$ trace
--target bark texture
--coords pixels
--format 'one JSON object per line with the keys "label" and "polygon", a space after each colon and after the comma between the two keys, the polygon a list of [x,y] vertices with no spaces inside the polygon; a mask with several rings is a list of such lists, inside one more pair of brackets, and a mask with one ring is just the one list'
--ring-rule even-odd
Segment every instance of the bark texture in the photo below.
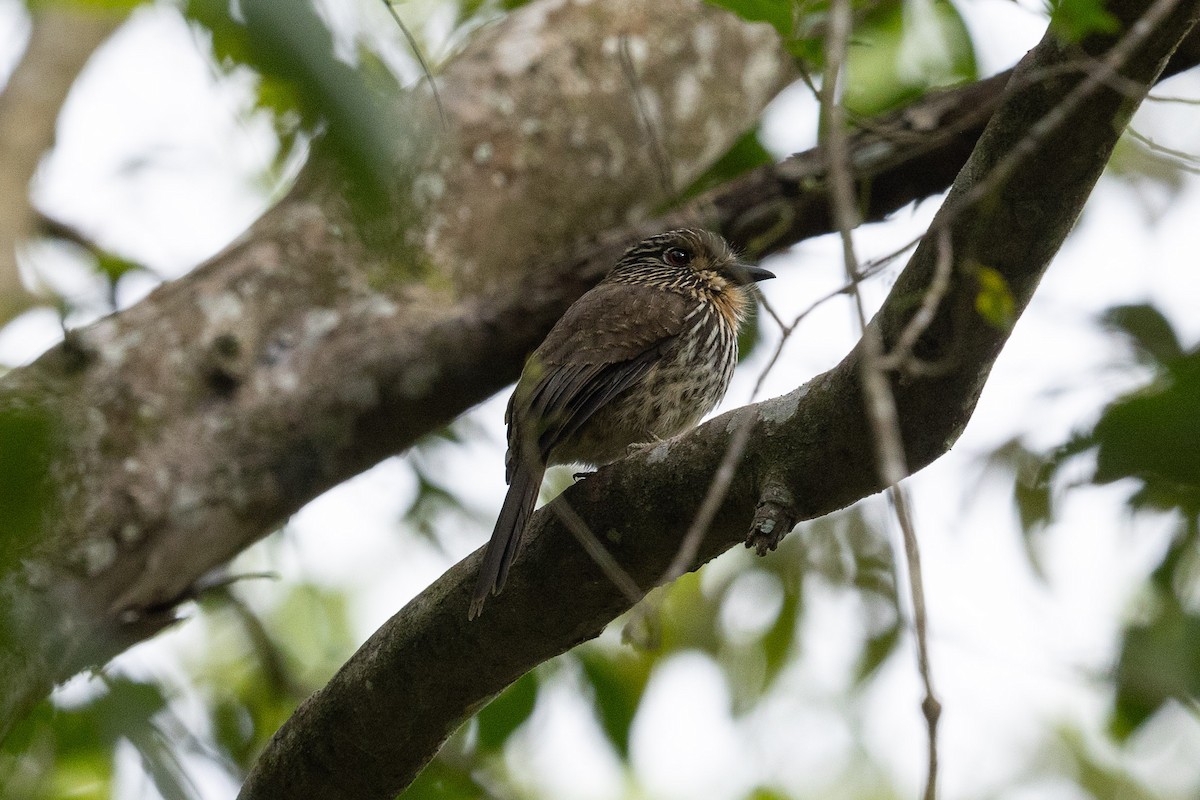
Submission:
{"label": "bark texture", "polygon": [[[535,514],[505,591],[472,623],[466,612],[479,562],[478,552],[456,565],[373,635],[330,683],[306,702],[273,739],[244,786],[240,798],[386,798],[407,785],[455,727],[483,703],[533,666],[598,633],[630,603],[579,547],[552,507],[567,503],[589,524],[635,581],[647,588],[667,569],[734,431],[750,416],[754,429],[728,495],[702,546],[699,564],[743,540],[757,507],[769,503],[791,518],[807,519],[834,510],[880,489],[859,379],[860,352],[856,349],[839,366],[788,395],[728,413],[686,435],[599,470]],[[950,235],[955,267],[950,291],[914,351],[946,367],[936,374],[893,379],[909,463],[917,470],[947,450],[963,430],[1010,329],[987,323],[974,310],[979,288],[975,264],[987,265],[1004,276],[1019,315],[1076,219],[1141,96],[1159,75],[1175,46],[1200,14],[1200,2],[1181,2],[1143,38],[1122,68],[1121,92],[1103,80],[1069,113],[1062,113],[1089,71],[1060,70],[1083,55],[1049,35],[1022,62],[1005,97],[961,173],[933,227]],[[936,238],[922,243],[873,322],[888,345],[896,341],[928,287],[938,255]],[[1089,40],[1086,53],[1100,57],[1114,40]],[[1047,137],[1029,140],[1054,115],[1062,117]],[[990,180],[999,168],[1006,180]]]}

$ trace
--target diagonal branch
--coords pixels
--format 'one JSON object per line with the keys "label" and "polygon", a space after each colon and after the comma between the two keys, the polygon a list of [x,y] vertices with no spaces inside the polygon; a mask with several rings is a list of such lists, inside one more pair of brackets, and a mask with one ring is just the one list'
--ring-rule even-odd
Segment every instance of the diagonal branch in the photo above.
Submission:
{"label": "diagonal branch", "polygon": [[[377,631],[326,687],[310,698],[275,736],[243,787],[242,798],[388,798],[408,783],[464,718],[535,664],[597,634],[630,604],[565,532],[552,510],[535,514],[505,591],[478,620],[468,624],[466,610],[478,564],[478,553],[459,563]],[[978,287],[966,264],[986,264],[1005,278],[1018,314],[1026,307],[1044,271],[1074,223],[1139,99],[1127,96],[1130,82],[1147,92],[1177,44],[1200,16],[1200,0],[1183,1],[1148,35],[1122,68],[1123,92],[1102,86],[1013,170],[985,204],[955,207],[1022,139],[1031,125],[1051,114],[1084,77],[1064,71],[1047,80],[1023,83],[1004,99],[952,189],[946,205],[957,212],[934,223],[948,232],[958,268],[942,305],[912,350],[920,358],[950,358],[946,372],[892,383],[908,465],[917,470],[943,453],[963,430],[1009,331],[984,322],[973,310]],[[860,346],[837,367],[787,395],[726,414],[691,433],[603,469],[563,494],[594,530],[608,535],[610,551],[639,585],[648,586],[667,568],[738,423],[748,413],[755,415],[755,433],[697,560],[700,564],[742,540],[758,499],[777,486],[800,501],[788,513],[806,519],[835,510],[882,488],[873,456],[871,427],[863,412]],[[871,324],[889,350],[901,336],[937,271],[938,244],[923,242]],[[1073,54],[1050,34],[1018,66],[1017,77],[1060,65]],[[1116,40],[1095,37],[1084,44],[1090,54],[1104,53]],[[1113,5],[1127,20],[1140,12],[1139,2]]]}
{"label": "diagonal branch", "polygon": [[16,250],[38,230],[36,214],[28,199],[28,186],[44,153],[53,144],[59,111],[77,77],[97,47],[102,44],[123,20],[123,16],[109,11],[84,10],[50,4],[36,9],[32,17],[32,33],[26,50],[6,85],[0,91],[0,202],[0,325],[34,302],[22,285],[18,272]]}

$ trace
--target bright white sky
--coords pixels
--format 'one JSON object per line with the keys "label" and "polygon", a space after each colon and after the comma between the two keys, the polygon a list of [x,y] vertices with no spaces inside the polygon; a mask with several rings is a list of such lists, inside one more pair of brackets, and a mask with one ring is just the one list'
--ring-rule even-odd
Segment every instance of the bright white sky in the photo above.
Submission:
{"label": "bright white sky", "polygon": [[[1130,592],[1162,548],[1164,527],[1152,522],[1131,523],[1122,508],[1123,489],[1074,491],[1045,543],[1046,583],[1031,575],[1004,488],[980,483],[980,458],[1016,434],[1038,447],[1059,443],[1133,379],[1113,366],[1120,344],[1090,322],[1109,305],[1150,300],[1166,310],[1189,343],[1200,339],[1200,279],[1195,268],[1200,182],[1193,175],[1174,198],[1158,188],[1105,180],[999,360],[971,426],[951,453],[910,481],[923,549],[936,685],[944,705],[941,744],[944,798],[1074,799],[1079,792],[1059,779],[1013,786],[1014,777],[1054,758],[1054,744],[1043,737],[1056,727],[1080,728],[1110,758],[1131,768],[1165,795],[1190,796],[1200,787],[1200,722],[1181,711],[1149,727],[1128,757],[1108,752],[1099,734],[1109,702],[1098,679],[1112,664],[1117,623],[1132,610]],[[166,276],[178,276],[243,231],[270,195],[257,177],[275,154],[267,121],[248,115],[248,82],[216,79],[174,9],[144,8],[94,58],[63,111],[59,141],[33,187],[40,206]],[[789,673],[771,706],[737,722],[730,717],[724,678],[702,657],[674,658],[655,678],[633,736],[634,771],[648,798],[737,798],[758,782],[773,782],[801,796],[834,796],[854,730],[862,732],[869,756],[915,795],[923,779],[925,758],[918,681],[911,649],[893,659],[860,704],[840,703],[862,617],[857,598],[810,583],[804,657]],[[396,531],[396,521],[413,493],[407,466],[393,459],[318,499],[291,520],[288,547],[254,548],[237,565],[338,586],[355,585],[354,609],[362,638],[456,560],[483,543],[503,494],[503,392],[467,415],[483,433],[428,465],[479,517],[445,536],[449,554]],[[514,750],[513,769],[548,798],[614,797],[628,779],[605,750],[578,697],[564,684]],[[813,312],[789,344],[760,397],[781,393],[836,363],[856,339],[849,305],[840,299]],[[765,294],[786,319],[841,282],[839,245],[830,236],[804,243],[768,264],[780,277],[764,285]],[[1043,18],[1006,0],[959,2],[974,35],[985,75],[1011,65],[1042,34]],[[815,140],[816,107],[805,89],[783,93],[767,114],[763,138],[779,156],[805,148]],[[70,255],[45,247],[27,252],[27,266],[80,303],[77,325],[102,313],[96,287]],[[185,626],[118,659],[122,669],[180,680],[179,657],[201,648],[196,624]],[[1184,104],[1152,103],[1138,115],[1134,127],[1166,146],[1196,152],[1200,115]],[[26,363],[59,337],[57,317],[35,310],[0,331],[0,364]],[[856,236],[862,259],[887,252],[922,231],[937,207],[934,200]],[[0,80],[5,80],[28,29],[19,2],[0,0]],[[739,371],[724,407],[745,404],[776,337],[768,323],[767,341]],[[1162,86],[1158,94],[1200,98],[1200,80],[1189,74]],[[128,768],[123,773],[121,798],[155,796]],[[250,599],[269,605],[284,588],[260,583],[243,587]],[[129,305],[154,287],[148,278],[125,284],[120,300]],[[218,798],[232,790],[213,770],[203,770],[202,783]],[[894,271],[870,286],[869,299],[879,301]]]}

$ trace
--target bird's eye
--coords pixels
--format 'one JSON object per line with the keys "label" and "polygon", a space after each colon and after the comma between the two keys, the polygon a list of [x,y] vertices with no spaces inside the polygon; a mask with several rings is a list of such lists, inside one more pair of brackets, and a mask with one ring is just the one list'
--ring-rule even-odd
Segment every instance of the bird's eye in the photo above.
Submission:
{"label": "bird's eye", "polygon": [[686,250],[679,247],[674,247],[667,249],[664,253],[664,259],[670,265],[676,267],[686,267],[690,262],[693,256]]}

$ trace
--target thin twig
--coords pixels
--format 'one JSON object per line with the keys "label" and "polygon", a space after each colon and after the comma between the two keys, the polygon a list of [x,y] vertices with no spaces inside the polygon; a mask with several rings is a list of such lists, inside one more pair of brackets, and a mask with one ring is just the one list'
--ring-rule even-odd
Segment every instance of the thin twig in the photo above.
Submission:
{"label": "thin twig", "polygon": [[629,44],[629,37],[622,33],[618,38],[618,55],[623,74],[630,88],[638,121],[649,144],[651,157],[657,169],[662,188],[666,196],[674,197],[676,193],[670,167],[670,161],[658,129],[642,94],[641,83],[634,64]]}
{"label": "thin twig", "polygon": [[766,297],[760,292],[758,295],[758,299],[761,306],[775,322],[779,326],[781,330],[786,328],[786,323],[784,323],[781,317]]}
{"label": "thin twig", "polygon": [[903,534],[908,562],[918,653],[918,666],[926,692],[922,705],[928,737],[928,768],[924,800],[935,800],[937,792],[937,726],[941,707],[934,695],[928,654],[926,613],[917,541],[906,502],[896,486],[908,473],[895,400],[884,367],[883,341],[877,327],[868,325],[863,299],[857,285],[860,275],[852,234],[859,221],[843,111],[838,101],[838,81],[845,59],[850,31],[851,13],[849,0],[837,0],[831,4],[826,43],[826,66],[821,89],[826,123],[825,136],[835,223],[842,241],[845,269],[859,323],[863,331],[861,368],[860,372],[881,482],[889,487]]}
{"label": "thin twig", "polygon": [[934,275],[928,289],[924,294],[921,305],[916,314],[909,320],[892,350],[881,359],[880,368],[889,371],[919,371],[916,364],[910,364],[909,360],[913,355],[912,350],[921,336],[932,322],[941,303],[950,288],[953,261],[949,234],[945,229],[938,233],[937,245],[938,249]]}
{"label": "thin twig", "polygon": [[1194,174],[1200,174],[1200,156],[1160,144],[1130,126],[1127,131],[1131,138],[1141,143],[1153,152],[1171,158],[1176,167],[1184,171]]}
{"label": "thin twig", "polygon": [[754,413],[745,413],[731,437],[722,459],[714,473],[705,496],[671,563],[659,582],[667,583],[678,578],[690,569],[695,560],[701,543],[728,492],[738,465],[749,441],[755,418]]}
{"label": "thin twig", "polygon": [[822,305],[838,296],[852,292],[859,283],[873,276],[898,256],[894,255],[890,259],[873,262],[867,267],[860,269],[857,278],[819,297],[797,315],[790,324],[783,323],[781,319],[773,309],[767,306],[767,310],[780,327],[782,335],[767,364],[760,373],[751,394],[749,402],[753,402],[758,395],[768,375],[776,364],[789,338],[804,319]]}
{"label": "thin twig", "polygon": [[414,36],[399,16],[390,0],[381,0],[400,29],[429,83],[442,128],[445,131],[448,127],[448,119],[441,100],[439,92],[430,67],[425,58]]}
{"label": "thin twig", "polygon": [[1200,105],[1200,98],[1189,98],[1185,97],[1148,94],[1144,100],[1167,104]]}
{"label": "thin twig", "polygon": [[924,695],[921,708],[926,721],[928,764],[928,777],[925,793],[925,800],[933,800],[936,796],[936,779],[938,768],[937,726],[941,711],[941,705],[934,691],[928,645],[928,618],[923,587],[923,574],[916,532],[904,487],[899,484],[893,484],[888,491],[895,515],[901,528],[907,565],[917,648],[918,669],[923,683]]}
{"label": "thin twig", "polygon": [[613,557],[587,524],[574,510],[564,498],[560,496],[546,505],[560,519],[606,576],[633,605],[640,602],[645,593]]}
{"label": "thin twig", "polygon": [[[730,488],[737,466],[749,443],[755,417],[751,412],[745,415],[732,435],[721,461],[714,473],[702,502],[671,563],[658,581],[659,585],[667,584],[679,578],[690,569],[695,560],[701,543]],[[656,650],[661,643],[660,626],[657,622],[663,598],[661,592],[652,595],[636,607],[623,630],[623,641],[645,650]]]}

